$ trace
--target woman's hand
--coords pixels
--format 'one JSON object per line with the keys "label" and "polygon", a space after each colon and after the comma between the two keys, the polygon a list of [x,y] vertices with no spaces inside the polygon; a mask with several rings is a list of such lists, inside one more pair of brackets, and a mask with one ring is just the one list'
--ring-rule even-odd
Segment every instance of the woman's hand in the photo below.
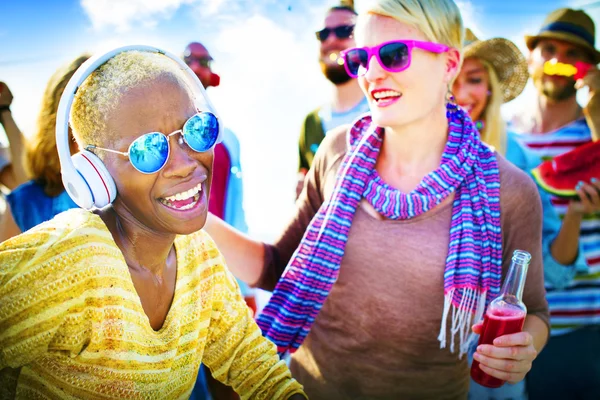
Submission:
{"label": "woman's hand", "polygon": [[[523,331],[518,333],[501,336],[495,339],[492,345],[479,345],[473,359],[478,361],[482,370],[489,375],[513,384],[522,381],[531,368],[533,360],[536,358],[538,353],[535,348],[532,335],[528,332]],[[473,331],[477,334],[481,334],[482,328],[482,322],[473,326]]]}

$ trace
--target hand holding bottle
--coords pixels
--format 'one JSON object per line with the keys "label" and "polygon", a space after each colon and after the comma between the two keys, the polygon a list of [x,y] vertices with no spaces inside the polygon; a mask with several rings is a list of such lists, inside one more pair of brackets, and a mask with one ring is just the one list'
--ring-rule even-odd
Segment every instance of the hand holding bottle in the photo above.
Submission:
{"label": "hand holding bottle", "polygon": [[480,335],[480,338],[471,369],[471,378],[481,385],[492,388],[498,388],[506,382],[513,383],[521,381],[529,371],[537,354],[533,344],[533,338],[530,333],[522,331],[527,312],[526,306],[522,301],[522,296],[529,264],[531,257],[529,253],[516,249],[512,258],[512,262],[505,279],[499,296],[490,303],[484,317],[484,321],[473,326],[473,332]]}
{"label": "hand holding bottle", "polygon": [[[522,380],[531,368],[533,360],[537,357],[537,352],[534,347],[532,335],[527,332],[520,332],[502,336],[495,339],[492,345],[484,344],[478,346],[474,358],[479,364],[479,368],[487,374],[502,381],[506,381],[510,383],[516,383]],[[473,326],[473,332],[477,334],[481,334],[483,323],[480,323]]]}

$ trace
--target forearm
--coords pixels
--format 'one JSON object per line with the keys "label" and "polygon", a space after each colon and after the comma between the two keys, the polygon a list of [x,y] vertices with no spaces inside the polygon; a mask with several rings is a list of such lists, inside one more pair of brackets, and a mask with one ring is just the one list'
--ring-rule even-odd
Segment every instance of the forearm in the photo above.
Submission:
{"label": "forearm", "polygon": [[600,95],[596,94],[591,96],[589,101],[587,105],[583,110],[586,120],[591,131],[592,139],[593,141],[600,140]]}
{"label": "forearm", "polygon": [[569,210],[565,215],[559,232],[556,238],[550,248],[553,258],[562,265],[570,265],[574,263],[577,258],[579,249],[579,240],[582,218],[582,214]]}
{"label": "forearm", "polygon": [[27,180],[27,175],[24,164],[24,145],[25,141],[23,136],[16,124],[9,109],[0,111],[0,121],[1,121],[8,138],[10,145],[12,172],[16,185],[23,183]]}
{"label": "forearm", "polygon": [[527,332],[532,336],[533,340],[533,345],[539,355],[539,353],[543,348],[547,342],[549,334],[549,330],[548,326],[542,319],[535,315],[527,315],[524,326],[523,330]]}
{"label": "forearm", "polygon": [[211,213],[208,213],[207,220],[204,229],[214,240],[225,259],[228,269],[239,279],[252,286],[256,284],[262,275],[264,262],[264,246],[262,242],[254,240],[230,226],[222,220]]}

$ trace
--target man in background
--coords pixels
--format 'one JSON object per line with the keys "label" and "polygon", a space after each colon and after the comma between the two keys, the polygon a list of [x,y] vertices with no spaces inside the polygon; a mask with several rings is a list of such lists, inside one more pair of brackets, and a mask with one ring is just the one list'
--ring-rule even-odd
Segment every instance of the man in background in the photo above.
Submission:
{"label": "man in background", "polygon": [[341,5],[330,8],[325,15],[324,26],[320,31],[316,32],[316,37],[320,44],[319,64],[324,75],[332,84],[332,90],[330,99],[307,115],[302,126],[299,141],[299,173],[297,191],[297,196],[302,188],[305,175],[312,163],[316,150],[328,131],[338,126],[351,123],[360,115],[369,111],[368,103],[356,80],[351,78],[347,73],[339,54],[342,51],[355,46],[353,34],[357,13],[351,6]]}

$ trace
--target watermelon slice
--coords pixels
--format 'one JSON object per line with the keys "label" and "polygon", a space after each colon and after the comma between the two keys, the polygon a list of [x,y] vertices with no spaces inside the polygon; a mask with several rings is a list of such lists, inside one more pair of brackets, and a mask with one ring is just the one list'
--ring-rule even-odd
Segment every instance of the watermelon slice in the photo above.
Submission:
{"label": "watermelon slice", "polygon": [[576,185],[581,181],[588,183],[594,178],[600,179],[600,140],[582,145],[571,151],[544,162],[532,171],[533,176],[537,183],[546,191],[560,197],[569,198],[577,198],[578,196],[575,190]]}

